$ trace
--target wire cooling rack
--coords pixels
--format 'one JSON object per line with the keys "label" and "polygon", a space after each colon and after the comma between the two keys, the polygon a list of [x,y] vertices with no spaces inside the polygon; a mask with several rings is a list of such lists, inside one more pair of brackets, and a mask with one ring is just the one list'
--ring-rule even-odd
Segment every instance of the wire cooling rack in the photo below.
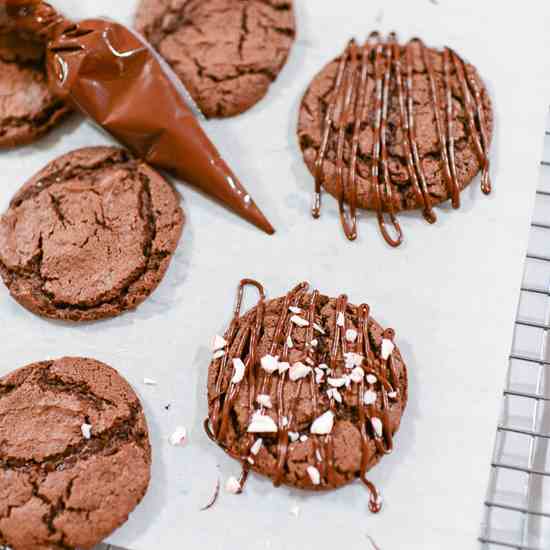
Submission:
{"label": "wire cooling rack", "polygon": [[547,120],[544,153],[531,228],[528,248],[505,389],[503,393],[503,407],[498,426],[480,541],[483,550],[494,550],[508,548],[519,550],[548,550],[550,546],[550,115]]}

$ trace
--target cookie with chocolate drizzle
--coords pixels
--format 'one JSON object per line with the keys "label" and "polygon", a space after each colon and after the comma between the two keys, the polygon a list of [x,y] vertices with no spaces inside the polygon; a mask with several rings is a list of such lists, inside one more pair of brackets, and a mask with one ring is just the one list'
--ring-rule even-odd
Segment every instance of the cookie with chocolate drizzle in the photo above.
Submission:
{"label": "cookie with chocolate drizzle", "polygon": [[[367,478],[367,472],[394,448],[393,437],[398,429],[406,405],[408,388],[406,367],[394,340],[395,334],[392,329],[384,329],[372,318],[368,304],[352,305],[344,295],[331,299],[302,282],[281,298],[267,300],[262,284],[245,278],[240,284],[233,318],[225,334],[214,339],[213,360],[209,368],[208,385],[209,416],[204,424],[210,438],[243,465],[239,488],[240,492],[251,469],[272,479],[275,486],[283,484],[310,490],[333,490],[359,477],[369,490],[369,507],[374,513],[381,509],[381,499],[376,488]],[[259,295],[257,305],[246,313],[240,314],[245,289],[255,289]]]}
{"label": "cookie with chocolate drizzle", "polygon": [[418,37],[401,46],[394,32],[385,41],[378,32],[373,32],[362,46],[352,39],[343,54],[325,67],[314,79],[302,100],[298,126],[298,137],[306,164],[315,179],[314,217],[319,217],[321,208],[321,189],[324,188],[338,200],[342,225],[349,241],[357,238],[357,208],[376,211],[380,229],[386,241],[395,248],[403,242],[403,234],[397,216],[400,211],[420,209],[428,223],[436,222],[434,206],[450,199],[453,208],[460,208],[460,194],[481,170],[481,192],[490,194],[489,155],[493,124],[493,113],[489,94],[476,69],[447,46],[440,51],[427,47]]}

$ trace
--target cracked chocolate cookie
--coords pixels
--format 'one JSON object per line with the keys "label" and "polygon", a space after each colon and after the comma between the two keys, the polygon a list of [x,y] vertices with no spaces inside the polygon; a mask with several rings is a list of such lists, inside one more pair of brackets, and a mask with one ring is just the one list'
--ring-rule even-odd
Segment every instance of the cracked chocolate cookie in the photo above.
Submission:
{"label": "cracked chocolate cookie", "polygon": [[[370,493],[370,509],[375,512],[380,509],[381,499],[376,489],[366,477],[368,471],[393,449],[393,437],[398,429],[407,401],[407,370],[395,342],[393,329],[384,329],[371,317],[369,305],[352,305],[344,294],[334,299],[311,290],[307,283],[302,283],[281,298],[266,300],[263,287],[255,281],[243,280],[240,285],[233,319],[223,337],[217,336],[213,343],[213,357],[208,376],[208,395],[209,417],[204,424],[207,434],[230,455],[242,463],[243,473],[240,481],[230,480],[227,489],[240,492],[250,469],[272,479],[275,485],[285,484],[303,489],[318,490],[335,489],[357,478],[364,482]],[[255,289],[259,294],[258,304],[245,314],[240,313],[245,288]]]}
{"label": "cracked chocolate cookie", "polygon": [[277,77],[286,61],[295,38],[295,24],[291,0],[142,0],[136,17],[136,27],[168,62],[183,82],[206,117],[229,117],[244,112],[264,97],[270,85]]}
{"label": "cracked chocolate cookie", "polygon": [[315,179],[314,217],[320,217],[321,187],[338,199],[341,219],[347,237],[353,241],[357,235],[356,212],[358,208],[376,211],[382,235],[391,246],[398,246],[402,241],[402,232],[396,213],[406,210],[420,209],[429,223],[437,221],[433,206],[450,199],[454,208],[460,207],[460,193],[481,170],[481,190],[487,195],[491,190],[489,175],[489,149],[492,136],[493,114],[489,93],[474,67],[449,48],[438,50],[426,47],[419,38],[401,46],[393,32],[386,41],[375,31],[362,46],[352,40],[342,55],[330,63],[314,78],[301,103],[298,127],[298,138],[307,167]]}
{"label": "cracked chocolate cookie", "polygon": [[55,97],[48,89],[44,64],[44,49],[42,45],[13,33],[1,33],[0,41],[0,148],[6,148],[33,142],[61,121],[71,111],[66,103]]}
{"label": "cracked chocolate cookie", "polygon": [[28,365],[0,379],[0,545],[7,545],[13,550],[65,550],[73,548],[90,549],[124,523],[146,493],[150,478],[151,453],[146,422],[139,399],[125,380],[113,369],[95,360],[79,358],[65,358]]}
{"label": "cracked chocolate cookie", "polygon": [[161,175],[122,149],[107,147],[84,148],[67,154],[49,164],[21,188],[0,220],[0,272],[12,296],[22,305],[34,313],[51,318],[75,321],[90,321],[114,316],[136,307],[147,298],[163,278],[181,235],[184,219],[175,190]]}

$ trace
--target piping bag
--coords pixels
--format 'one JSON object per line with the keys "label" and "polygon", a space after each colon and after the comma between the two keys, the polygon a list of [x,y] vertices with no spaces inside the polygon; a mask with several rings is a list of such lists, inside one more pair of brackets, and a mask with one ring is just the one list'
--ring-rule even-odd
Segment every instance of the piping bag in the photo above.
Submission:
{"label": "piping bag", "polygon": [[67,20],[49,4],[36,0],[0,0],[0,29],[17,31],[39,38],[46,46],[46,62],[49,86],[55,94],[68,101],[103,128],[137,156],[160,169],[164,169],[198,188],[268,234],[274,233],[274,229],[262,213],[206,135],[192,109],[192,102],[183,85],[143,38],[123,25],[104,19],[91,19],[76,23]]}

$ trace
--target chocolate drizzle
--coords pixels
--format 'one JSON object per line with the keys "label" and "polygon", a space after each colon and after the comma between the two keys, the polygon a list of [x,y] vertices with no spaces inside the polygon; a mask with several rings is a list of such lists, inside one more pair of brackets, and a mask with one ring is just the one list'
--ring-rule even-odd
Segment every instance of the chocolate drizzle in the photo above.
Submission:
{"label": "chocolate drizzle", "polygon": [[[254,448],[262,443],[257,436],[265,438],[275,456],[275,469],[272,476],[275,487],[283,483],[291,443],[290,434],[298,435],[297,407],[304,388],[309,387],[314,419],[332,412],[335,423],[342,419],[342,395],[324,377],[343,373],[341,390],[356,403],[362,449],[359,476],[369,491],[369,509],[375,513],[381,510],[381,500],[376,487],[365,477],[373,462],[374,447],[376,458],[393,451],[393,430],[390,416],[391,400],[397,400],[402,386],[392,358],[395,333],[391,328],[383,332],[380,350],[373,350],[369,333],[370,309],[366,304],[356,307],[348,304],[347,296],[342,295],[337,299],[333,325],[325,331],[318,309],[327,299],[316,290],[310,292],[308,283],[297,284],[281,301],[269,341],[268,354],[259,357],[258,347],[262,339],[266,306],[265,291],[260,283],[245,278],[239,285],[234,315],[224,336],[225,354],[214,359],[215,387],[210,403],[210,416],[204,424],[207,435],[242,464],[241,492],[258,450]],[[318,481],[311,480],[312,488],[325,489],[339,486],[335,464],[333,426],[329,429],[307,433],[313,445],[315,460],[310,466],[319,473]],[[228,439],[234,404],[244,381],[247,385],[249,423],[243,452],[236,452]],[[289,364],[295,326],[305,327],[305,340],[302,361]],[[246,314],[241,316],[243,297],[246,288],[255,288],[259,296],[256,307]],[[259,416],[270,421],[269,412],[275,416],[275,421],[267,431],[251,430],[252,423]],[[270,412],[258,398],[262,395],[275,395],[277,400]],[[235,379],[234,361],[245,364],[244,375]],[[270,359],[276,365],[266,369],[264,359]],[[293,369],[302,369],[302,375],[293,375]],[[318,364],[321,358],[326,358],[327,364]],[[322,393],[328,387],[327,398]],[[355,331],[351,315],[355,321]]]}
{"label": "chocolate drizzle", "polygon": [[[372,127],[373,133],[368,192],[370,201],[374,206],[382,235],[390,246],[397,247],[403,242],[403,234],[396,216],[401,207],[396,197],[388,160],[388,136],[394,129],[389,127],[388,117],[390,104],[395,100],[402,129],[402,143],[409,179],[417,204],[422,207],[424,218],[430,223],[435,223],[436,219],[420,154],[416,131],[413,72],[414,68],[413,47],[418,47],[427,74],[442,167],[441,171],[453,208],[460,208],[460,186],[458,181],[454,137],[452,77],[456,79],[466,118],[469,139],[473,144],[481,169],[481,189],[486,195],[491,192],[489,169],[489,139],[480,85],[462,59],[452,49],[444,48],[442,54],[444,94],[434,72],[432,53],[419,38],[415,38],[403,47],[398,44],[395,33],[390,33],[387,41],[383,40],[378,32],[373,32],[362,47],[351,39],[339,62],[333,92],[324,116],[321,141],[314,168],[315,190],[312,212],[314,218],[320,217],[322,188],[325,176],[325,162],[328,158],[328,147],[332,137],[336,141],[335,168],[336,193],[342,225],[348,240],[357,239],[358,163],[360,136],[366,124]],[[351,131],[351,146],[347,153],[346,140]],[[349,166],[345,169],[345,158],[349,158]],[[445,107],[443,116],[440,110],[443,103]],[[346,212],[346,201],[350,207]]]}

